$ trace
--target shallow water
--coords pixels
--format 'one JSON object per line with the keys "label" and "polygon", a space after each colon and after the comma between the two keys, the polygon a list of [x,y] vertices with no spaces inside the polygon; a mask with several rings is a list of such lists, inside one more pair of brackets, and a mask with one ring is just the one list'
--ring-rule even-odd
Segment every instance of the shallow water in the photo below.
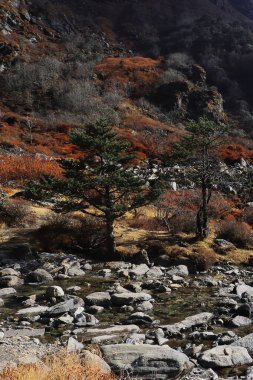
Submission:
{"label": "shallow water", "polygon": [[[157,321],[157,324],[172,324],[180,321],[189,316],[203,312],[213,312],[219,298],[216,296],[217,288],[213,287],[183,287],[168,293],[161,293],[151,292],[155,302],[153,311],[147,313]],[[48,285],[36,285],[32,284],[23,286],[17,289],[17,294],[6,299],[4,308],[1,308],[0,321],[4,322],[4,326],[12,325],[12,327],[18,324],[18,319],[15,315],[18,310],[25,307],[21,304],[23,298],[34,294],[38,295],[38,304],[46,306],[47,302],[43,296]],[[63,280],[54,281],[53,285],[59,285],[66,291],[67,288],[73,286],[80,286],[82,290],[76,294],[82,298],[91,293],[98,291],[107,291],[119,278],[112,276],[106,278],[100,277],[94,270],[81,278],[74,278]],[[117,323],[123,323],[131,313],[121,312],[118,308],[112,307],[97,315],[100,323],[98,327],[108,327]],[[218,325],[210,327],[214,332],[220,333],[228,330],[232,330],[240,336],[253,332],[253,326],[237,329],[226,328]],[[67,325],[61,330],[49,330],[43,339],[44,342],[53,342],[61,336],[62,331],[67,330]],[[225,377],[233,375],[239,375],[245,373],[245,367],[241,368],[220,370],[220,374]],[[171,339],[169,342],[170,346],[175,348],[180,347],[184,349],[190,340],[184,339]],[[212,342],[208,341],[203,341],[205,350],[212,346]],[[129,280],[119,279],[122,286],[130,283]],[[81,340],[86,341],[88,337],[84,335],[79,336]],[[38,326],[35,323],[33,327]],[[143,327],[143,331],[147,330]]]}

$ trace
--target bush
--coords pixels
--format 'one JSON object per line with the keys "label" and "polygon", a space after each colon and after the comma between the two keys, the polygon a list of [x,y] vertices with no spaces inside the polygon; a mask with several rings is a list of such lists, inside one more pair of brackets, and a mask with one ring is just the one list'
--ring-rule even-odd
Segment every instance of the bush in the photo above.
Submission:
{"label": "bush", "polygon": [[253,206],[249,206],[251,207],[247,207],[243,212],[243,216],[242,214],[243,220],[243,221],[253,227]]}
{"label": "bush", "polygon": [[163,221],[157,217],[153,218],[137,215],[135,218],[129,221],[129,225],[131,228],[147,230],[148,231],[165,231],[167,230],[165,225]]}
{"label": "bush", "polygon": [[92,251],[100,248],[104,238],[104,225],[99,218],[72,216],[69,214],[52,214],[47,217],[44,224],[35,232],[35,238],[39,241],[41,248],[48,251],[71,250],[72,248],[77,246],[82,248],[83,250]]}
{"label": "bush", "polygon": [[45,360],[45,363],[40,363],[25,365],[20,365],[16,368],[10,367],[6,367],[0,374],[0,380],[64,380],[70,379],[73,380],[115,380],[114,376],[110,374],[104,374],[99,368],[99,363],[82,360],[78,354],[63,354],[63,355],[53,356]]}
{"label": "bush", "polygon": [[173,234],[183,233],[187,233],[187,234],[196,232],[196,213],[195,213],[191,211],[184,211],[177,215],[176,215],[169,219],[169,225]]}
{"label": "bush", "polygon": [[231,242],[237,246],[241,248],[247,248],[252,247],[253,243],[253,231],[251,227],[246,223],[233,220],[234,221],[224,222],[218,227],[218,231],[217,238],[227,240]]}
{"label": "bush", "polygon": [[180,72],[174,69],[170,68],[164,72],[161,77],[159,82],[161,82],[158,84],[166,84],[174,82],[179,82],[186,81],[186,77]]}
{"label": "bush", "polygon": [[190,260],[191,260],[196,271],[204,271],[208,269],[214,265],[216,263],[217,259],[215,254],[213,250],[204,247],[200,247],[193,251],[194,252],[189,255]]}
{"label": "bush", "polygon": [[4,223],[8,227],[26,227],[32,225],[35,221],[35,216],[33,212],[31,210],[29,205],[25,203],[21,200],[12,200],[12,202],[8,201],[8,202],[3,204],[0,208],[0,221]]}
{"label": "bush", "polygon": [[230,213],[232,209],[231,205],[228,200],[222,194],[215,192],[214,193],[210,201],[208,208],[208,213],[210,218],[216,219],[220,219],[225,217]]}
{"label": "bush", "polygon": [[148,257],[152,260],[160,256],[168,254],[167,253],[166,246],[161,241],[157,240],[151,240],[147,242],[146,241],[145,248],[148,254]]}
{"label": "bush", "polygon": [[188,54],[177,52],[179,53],[176,53],[170,54],[166,61],[166,66],[169,68],[178,69],[176,70],[181,70],[186,68],[190,65],[194,63],[194,61]]}
{"label": "bush", "polygon": [[157,203],[158,215],[165,220],[167,225],[170,229],[170,232],[174,234],[181,233],[194,233],[196,230],[196,217],[200,199],[198,193],[195,191],[189,190],[177,191],[173,191],[171,190],[164,193]]}
{"label": "bush", "polygon": [[31,156],[0,156],[0,183],[7,183],[11,181],[17,181],[23,184],[28,181],[37,180],[44,176],[49,176],[59,178],[62,176],[62,169],[56,161],[46,160]]}

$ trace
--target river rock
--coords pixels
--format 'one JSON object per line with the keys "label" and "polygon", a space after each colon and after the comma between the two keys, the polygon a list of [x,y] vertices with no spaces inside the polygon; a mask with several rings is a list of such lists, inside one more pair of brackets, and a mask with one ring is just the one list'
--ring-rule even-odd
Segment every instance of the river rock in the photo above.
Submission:
{"label": "river rock", "polygon": [[19,277],[20,275],[21,274],[12,268],[5,268],[1,270],[0,271],[0,277],[7,276],[15,276]]}
{"label": "river rock", "polygon": [[216,368],[233,367],[240,366],[253,363],[253,361],[246,348],[242,347],[234,346],[218,346],[204,352],[199,356],[198,360],[201,365],[206,368]]}
{"label": "river rock", "polygon": [[67,271],[67,275],[71,277],[81,277],[85,275],[85,272],[78,266],[74,266],[70,268]]}
{"label": "river rock", "polygon": [[45,283],[43,284],[49,283],[53,281],[53,278],[51,274],[45,270],[43,269],[36,269],[36,270],[28,274],[25,280],[26,283]]}
{"label": "river rock", "polygon": [[212,313],[206,312],[204,312],[199,314],[187,317],[183,321],[173,324],[160,326],[168,333],[166,334],[172,335],[177,334],[181,332],[192,328],[198,326],[204,325],[211,321],[214,316]]}
{"label": "river rock", "polygon": [[22,337],[39,337],[44,336],[45,332],[45,329],[43,328],[39,329],[26,328],[22,329],[9,329],[4,331],[4,336],[5,338]]}
{"label": "river rock", "polygon": [[83,354],[83,358],[86,364],[87,362],[88,366],[90,364],[96,368],[98,370],[99,374],[107,375],[111,373],[111,369],[110,367],[102,358],[95,354],[87,350],[86,350],[81,354]]}
{"label": "river rock", "polygon": [[100,276],[105,278],[106,277],[110,277],[112,273],[111,269],[103,269],[99,271],[98,274]]}
{"label": "river rock", "polygon": [[253,352],[253,333],[251,333],[237,340],[230,345],[233,346],[238,346],[246,348],[249,352]]}
{"label": "river rock", "polygon": [[140,330],[140,328],[136,325],[117,325],[119,326],[108,327],[110,328],[98,329],[99,328],[92,329],[88,329],[87,332],[89,334],[93,334],[98,336],[102,335],[121,334],[132,333],[141,331]]}
{"label": "river rock", "polygon": [[82,307],[84,303],[83,300],[77,297],[76,298],[72,298],[66,301],[61,302],[56,304],[51,307],[46,311],[46,315],[52,317],[70,312],[76,309],[80,306]]}
{"label": "river rock", "polygon": [[114,334],[115,335],[104,335],[93,337],[91,340],[91,344],[95,344],[108,343],[117,343],[118,340],[121,339],[119,336]]}
{"label": "river rock", "polygon": [[127,320],[126,324],[144,325],[148,325],[152,324],[153,320],[150,316],[145,314],[142,312],[137,312],[132,314],[131,314]]}
{"label": "river rock", "polygon": [[224,380],[224,379],[220,377],[210,368],[206,370],[198,367],[195,367],[190,373],[188,377],[187,375],[187,380]]}
{"label": "river rock", "polygon": [[134,268],[129,270],[129,275],[132,277],[136,277],[145,275],[149,270],[149,267],[145,264],[139,264],[141,265],[136,265]]}
{"label": "river rock", "polygon": [[72,287],[68,287],[67,290],[68,292],[72,294],[72,293],[75,294],[81,291],[83,289],[79,286],[70,286]]}
{"label": "river rock", "polygon": [[64,313],[66,314],[61,315],[57,320],[58,323],[63,324],[61,323],[66,324],[72,324],[74,320],[74,318],[70,315],[68,313]]}
{"label": "river rock", "polygon": [[163,276],[163,272],[160,267],[152,267],[152,268],[148,270],[149,271],[145,274],[147,277],[154,278],[158,278]]}
{"label": "river rock", "polygon": [[45,312],[49,309],[47,306],[36,306],[34,307],[29,307],[24,309],[20,309],[17,313],[17,315],[29,316],[30,315],[37,315],[41,314]]}
{"label": "river rock", "polygon": [[22,305],[26,307],[30,307],[35,305],[36,303],[36,298],[37,298],[36,294],[32,295],[31,295],[28,297],[23,301],[22,300]]}
{"label": "river rock", "polygon": [[246,376],[245,380],[253,380],[253,367],[251,367],[247,369]]}
{"label": "river rock", "polygon": [[189,273],[188,269],[186,265],[179,265],[167,271],[167,273],[169,276],[173,276],[186,277],[190,274]]}
{"label": "river rock", "polygon": [[107,307],[110,305],[111,301],[111,297],[109,292],[96,292],[92,293],[87,296],[86,297],[86,301],[89,305],[93,305]]}
{"label": "river rock", "polygon": [[92,305],[94,306],[90,306],[88,309],[88,312],[92,314],[98,314],[103,312],[104,311],[104,307],[100,306]]}
{"label": "river rock", "polygon": [[242,296],[245,292],[249,297],[253,297],[253,287],[250,286],[243,283],[244,284],[240,284],[236,286],[235,290],[236,294],[240,297],[242,297]]}
{"label": "river rock", "polygon": [[82,312],[84,313],[78,314],[75,317],[75,325],[79,327],[90,326],[94,326],[100,322],[95,318],[95,316],[94,315],[86,313]]}
{"label": "river rock", "polygon": [[19,278],[18,276],[12,275],[8,275],[6,276],[0,277],[0,286],[5,287],[17,287],[23,285],[24,282],[23,279]]}
{"label": "river rock", "polygon": [[232,298],[226,297],[222,298],[218,303],[218,306],[222,306],[232,308],[230,309],[234,309],[236,308],[238,304],[237,301]]}
{"label": "river rock", "polygon": [[252,320],[246,317],[242,316],[235,316],[237,317],[233,318],[231,322],[234,327],[241,327],[248,326],[252,324]]}
{"label": "river rock", "polygon": [[117,306],[129,305],[134,303],[138,303],[146,301],[150,301],[152,298],[150,294],[146,293],[138,293],[129,292],[125,293],[113,294],[111,298],[113,304]]}
{"label": "river rock", "polygon": [[46,289],[46,297],[51,298],[59,298],[64,296],[64,292],[62,288],[59,286],[51,286]]}
{"label": "river rock", "polygon": [[236,314],[242,316],[250,318],[252,314],[252,308],[250,304],[249,303],[245,303],[241,305],[236,309]]}
{"label": "river rock", "polygon": [[12,295],[16,293],[17,291],[13,288],[2,288],[4,289],[0,289],[0,297],[4,297]]}
{"label": "river rock", "polygon": [[139,304],[138,305],[136,309],[136,310],[140,312],[144,312],[151,311],[152,310],[154,306],[152,305],[154,304],[149,301],[145,301]]}
{"label": "river rock", "polygon": [[156,378],[156,380],[174,379],[190,371],[193,366],[186,355],[167,346],[145,345],[147,344],[139,345],[120,344],[116,345],[101,346],[101,350],[105,360],[114,371],[122,376],[127,375],[131,377],[149,380]]}
{"label": "river rock", "polygon": [[71,353],[74,352],[81,351],[84,347],[84,345],[72,337],[70,337],[68,341],[67,348],[67,352]]}
{"label": "river rock", "polygon": [[92,270],[93,268],[91,264],[90,263],[86,263],[83,265],[83,269],[86,270]]}

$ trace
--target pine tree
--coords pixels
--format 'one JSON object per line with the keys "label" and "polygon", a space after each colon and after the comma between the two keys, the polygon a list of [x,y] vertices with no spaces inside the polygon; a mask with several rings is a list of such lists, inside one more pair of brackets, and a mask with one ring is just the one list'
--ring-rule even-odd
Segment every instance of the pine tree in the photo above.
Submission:
{"label": "pine tree", "polygon": [[[80,200],[79,204],[80,209],[85,202],[91,207],[81,210],[85,213],[95,217],[103,218],[106,226],[106,243],[108,254],[114,254],[116,249],[115,245],[114,228],[114,222],[128,212],[150,203],[160,194],[158,183],[151,187],[146,185],[147,180],[146,176],[133,169],[133,159],[136,157],[131,153],[132,149],[131,144],[120,138],[114,131],[111,125],[104,118],[100,120],[83,128],[74,131],[71,135],[71,142],[79,147],[84,154],[84,158],[76,160],[67,160],[62,163],[65,173],[65,179],[60,181],[44,180],[42,192],[53,195],[57,193],[64,194],[73,199],[74,198]],[[33,193],[39,193],[42,197],[40,184],[34,184],[30,187]]]}
{"label": "pine tree", "polygon": [[215,153],[215,148],[221,143],[227,132],[228,126],[223,123],[213,121],[205,117],[201,117],[197,121],[193,120],[189,121],[186,127],[187,134],[184,137],[182,142],[177,146],[175,154],[176,159],[187,167],[187,176],[193,180],[201,190],[201,202],[197,213],[196,222],[196,235],[200,238],[206,238],[208,235],[208,218],[209,220],[208,209],[209,205],[215,185],[217,185],[222,182],[217,159]]}

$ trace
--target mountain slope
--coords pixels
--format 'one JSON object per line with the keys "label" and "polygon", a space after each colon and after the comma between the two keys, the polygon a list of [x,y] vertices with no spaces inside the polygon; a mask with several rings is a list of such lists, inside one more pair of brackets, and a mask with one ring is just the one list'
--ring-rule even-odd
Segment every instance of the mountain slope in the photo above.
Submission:
{"label": "mountain slope", "polygon": [[[222,96],[226,113],[242,128],[251,134],[253,115],[253,40],[252,1],[220,0],[107,0],[31,0],[2,0],[0,7],[0,103],[4,112],[10,110],[24,117],[28,114],[35,113],[42,117],[54,114],[53,118],[71,125],[80,122],[82,112],[89,122],[91,109],[94,117],[104,112],[121,119],[123,114],[129,118],[128,106],[137,117],[142,126],[141,116],[146,116],[156,124],[163,123],[176,124],[196,114],[196,102],[199,103],[197,115],[216,104],[218,112],[222,112]],[[124,105],[119,112],[112,99],[112,93],[118,85],[117,92],[118,99],[124,99]]]}

